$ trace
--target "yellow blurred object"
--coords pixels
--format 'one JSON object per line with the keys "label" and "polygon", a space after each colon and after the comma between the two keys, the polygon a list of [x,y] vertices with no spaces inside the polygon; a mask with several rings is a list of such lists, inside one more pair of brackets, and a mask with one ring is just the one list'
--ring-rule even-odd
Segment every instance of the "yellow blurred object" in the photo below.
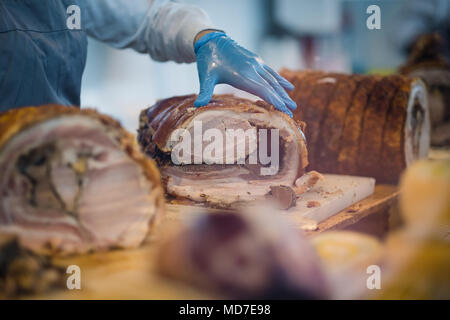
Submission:
{"label": "yellow blurred object", "polygon": [[349,268],[362,265],[367,266],[367,261],[375,260],[379,254],[382,247],[381,243],[375,237],[360,233],[348,231],[332,231],[323,233],[313,238],[312,242],[322,260],[328,269],[332,269]]}
{"label": "yellow blurred object", "polygon": [[387,238],[383,260],[383,282],[382,289],[375,297],[382,299],[450,299],[450,240],[449,236],[450,226],[450,160],[425,160],[417,162],[407,169],[401,180],[400,208],[405,224],[403,229],[391,234]]}
{"label": "yellow blurred object", "polygon": [[401,184],[400,205],[403,217],[408,227],[416,230],[420,230],[422,234],[428,234],[438,232],[443,233],[444,237],[448,237],[448,233],[450,229],[450,160],[443,160],[435,161],[426,160],[416,162],[406,171],[401,180]]}
{"label": "yellow blurred object", "polygon": [[384,260],[382,276],[382,290],[374,297],[378,299],[450,299],[450,242],[441,240],[432,239],[420,240],[407,230],[404,230],[390,236],[387,241]]}
{"label": "yellow blurred object", "polygon": [[367,295],[369,291],[366,286],[367,274],[367,268],[372,265],[379,265],[381,260],[383,251],[383,245],[375,238],[366,234],[348,231],[331,231],[320,234],[311,240],[318,253],[322,261],[330,286],[333,299],[353,299],[363,297]]}

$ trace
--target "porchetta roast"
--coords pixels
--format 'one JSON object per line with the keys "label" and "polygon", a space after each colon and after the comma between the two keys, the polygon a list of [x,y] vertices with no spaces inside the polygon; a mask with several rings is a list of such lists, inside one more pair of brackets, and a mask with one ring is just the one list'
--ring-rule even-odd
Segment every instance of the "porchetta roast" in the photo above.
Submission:
{"label": "porchetta roast", "polygon": [[37,250],[49,249],[67,253],[71,253],[115,247],[136,247],[143,241],[152,225],[163,210],[163,196],[159,173],[153,161],[141,153],[132,135],[126,132],[118,122],[93,110],[54,106],[42,106],[17,109],[0,114],[0,232],[17,234],[24,245]]}
{"label": "porchetta roast", "polygon": [[375,177],[377,182],[396,184],[403,170],[415,161],[427,157],[430,144],[430,121],[426,86],[421,80],[394,74],[386,76],[370,75],[354,75],[316,71],[293,71],[285,69],[280,73],[295,85],[295,89],[289,94],[299,107],[292,113],[296,121],[305,121],[308,129],[306,133],[310,164],[308,169],[322,172]]}
{"label": "porchetta roast", "polygon": [[297,123],[288,116],[262,101],[255,102],[230,95],[215,95],[207,106],[198,108],[194,107],[195,95],[169,98],[158,102],[141,113],[139,135],[139,142],[147,154],[156,159],[159,165],[167,193],[175,198],[187,199],[217,207],[228,207],[239,203],[257,201],[266,198],[274,188],[280,186],[293,187],[297,178],[303,175],[307,162],[307,152],[302,129],[303,123]]}

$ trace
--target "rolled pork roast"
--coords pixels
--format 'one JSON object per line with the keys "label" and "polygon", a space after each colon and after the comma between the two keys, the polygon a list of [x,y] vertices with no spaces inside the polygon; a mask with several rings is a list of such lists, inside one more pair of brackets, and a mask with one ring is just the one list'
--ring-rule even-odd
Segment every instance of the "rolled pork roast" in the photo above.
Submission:
{"label": "rolled pork roast", "polygon": [[159,173],[154,162],[140,151],[134,137],[123,129],[118,122],[93,110],[53,106],[29,107],[13,110],[0,114],[0,233],[10,233],[18,235],[22,244],[34,250],[71,253],[115,247],[135,247],[142,243],[154,223],[164,210],[164,200]]}
{"label": "rolled pork roast", "polygon": [[295,121],[304,121],[307,125],[306,139],[307,137],[310,164],[307,170],[315,170],[325,173],[335,173],[376,177],[377,182],[390,183],[397,183],[402,171],[415,160],[427,157],[430,143],[430,122],[426,87],[421,80],[409,78],[399,75],[380,76],[354,75],[316,71],[292,71],[284,69],[281,74],[293,83],[295,88],[290,94],[299,107],[293,112]]}
{"label": "rolled pork roast", "polygon": [[[141,112],[138,140],[144,151],[158,162],[166,190],[169,195],[179,199],[187,199],[216,207],[226,208],[238,203],[255,201],[265,199],[271,192],[271,187],[283,185],[292,188],[298,177],[302,176],[307,165],[307,151],[303,133],[304,124],[293,120],[288,116],[262,101],[255,102],[230,95],[215,95],[207,106],[194,108],[195,95],[168,98]],[[176,135],[180,130],[190,136],[189,149],[179,153],[177,148],[181,142],[185,142],[186,136]],[[218,143],[220,152],[207,152],[213,142],[217,142],[217,136],[213,139],[209,136],[212,132],[224,138]],[[248,136],[234,137],[230,132],[254,132]],[[278,167],[273,166],[265,159],[269,154],[273,161],[278,156]],[[235,141],[232,146],[224,141]],[[198,141],[196,133],[202,134]],[[252,157],[258,161],[251,162]],[[242,152],[238,153],[239,145]],[[231,136],[233,140],[226,140]]]}

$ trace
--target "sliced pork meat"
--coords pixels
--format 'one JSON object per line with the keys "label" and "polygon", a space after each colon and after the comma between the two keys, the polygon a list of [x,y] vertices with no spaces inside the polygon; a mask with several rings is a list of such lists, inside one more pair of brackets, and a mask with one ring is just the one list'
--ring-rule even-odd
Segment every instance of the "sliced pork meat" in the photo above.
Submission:
{"label": "sliced pork meat", "polygon": [[307,151],[302,129],[304,124],[295,122],[290,118],[262,101],[254,102],[229,95],[216,95],[206,107],[194,108],[195,95],[189,95],[162,100],[141,113],[139,135],[138,140],[146,153],[157,160],[160,167],[167,193],[172,196],[191,200],[218,207],[228,207],[237,203],[261,200],[271,191],[270,187],[282,185],[292,187],[297,178],[301,176],[307,163]]}
{"label": "sliced pork meat", "polygon": [[277,204],[280,209],[282,209],[286,210],[296,205],[296,194],[293,188],[286,186],[271,186],[270,189],[271,189],[267,197],[269,199],[270,199]]}
{"label": "sliced pork meat", "polygon": [[92,110],[55,106],[42,106],[12,110],[0,115],[0,232],[17,234],[23,244],[37,250],[49,249],[66,253],[71,253],[115,247],[136,247],[144,240],[150,228],[163,211],[163,195],[159,173],[153,161],[141,153],[132,135],[128,133],[114,120]]}
{"label": "sliced pork meat", "polygon": [[321,174],[316,171],[310,171],[302,176],[296,180],[294,190],[297,196],[305,193],[307,192],[315,186],[319,181],[323,181],[325,179],[324,178]]}

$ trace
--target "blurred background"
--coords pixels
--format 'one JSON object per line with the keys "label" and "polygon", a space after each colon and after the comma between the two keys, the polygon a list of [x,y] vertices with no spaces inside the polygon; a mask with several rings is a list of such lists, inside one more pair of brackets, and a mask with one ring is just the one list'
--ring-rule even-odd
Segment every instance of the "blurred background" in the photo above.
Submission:
{"label": "blurred background", "polygon": [[[444,39],[449,39],[450,0],[265,0],[180,0],[203,8],[217,27],[224,30],[240,44],[260,55],[267,64],[278,70],[285,66],[291,69],[319,69],[352,73],[392,73],[407,60],[408,50],[417,36],[423,33],[439,31]],[[116,50],[89,38],[88,60],[83,80],[81,102],[83,107],[94,107],[119,119],[126,128],[134,133],[137,127],[139,112],[159,99],[177,95],[197,93],[199,88],[196,64],[157,63],[148,56],[139,54],[131,50]],[[365,12],[372,3],[378,5],[381,10],[381,29],[368,30],[366,20],[371,15]],[[215,93],[236,93],[242,96],[249,96],[226,85],[218,85]]]}

